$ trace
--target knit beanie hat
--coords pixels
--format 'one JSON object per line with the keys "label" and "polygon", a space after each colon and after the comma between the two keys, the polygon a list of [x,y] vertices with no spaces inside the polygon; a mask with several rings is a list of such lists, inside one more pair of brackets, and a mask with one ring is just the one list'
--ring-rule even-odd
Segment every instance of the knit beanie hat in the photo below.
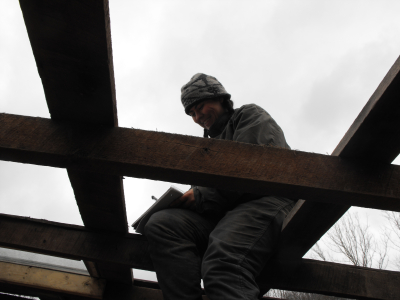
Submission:
{"label": "knit beanie hat", "polygon": [[197,103],[207,99],[215,98],[219,97],[223,97],[228,100],[230,99],[231,95],[227,93],[225,89],[219,81],[214,77],[201,73],[197,73],[192,77],[190,81],[181,88],[181,101],[184,107],[186,114],[188,114],[191,107]]}

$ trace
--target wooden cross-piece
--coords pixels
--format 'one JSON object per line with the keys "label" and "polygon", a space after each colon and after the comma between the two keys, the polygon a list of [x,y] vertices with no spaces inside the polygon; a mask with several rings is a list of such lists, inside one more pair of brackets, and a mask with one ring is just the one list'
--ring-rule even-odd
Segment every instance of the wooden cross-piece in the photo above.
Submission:
{"label": "wooden cross-piece", "polygon": [[[128,234],[124,236],[117,236],[108,232],[94,232],[82,226],[64,224],[0,214],[0,223],[2,227],[0,234],[0,246],[73,259],[82,259],[97,262],[105,262],[111,264],[131,267],[150,271],[154,270],[150,257],[147,251],[147,241],[142,235]],[[293,260],[276,260],[268,265],[268,271],[260,277],[260,287],[272,286],[278,288],[308,292],[314,292],[337,296],[360,297],[368,299],[396,299],[400,292],[400,272],[377,270],[360,267],[352,267],[347,265],[304,259],[297,259]]]}
{"label": "wooden cross-piece", "polygon": [[[124,128],[110,128],[97,126],[73,125],[52,121],[48,119],[0,114],[1,125],[0,132],[0,159],[49,166],[66,168],[71,172],[92,172],[95,179],[101,173],[168,181],[229,189],[234,186],[236,191],[251,192],[262,195],[269,194],[296,199],[300,198],[314,201],[381,209],[400,211],[400,166],[345,159],[339,157],[229,141],[202,138]],[[75,182],[71,179],[73,186]]]}
{"label": "wooden cross-piece", "polygon": [[0,262],[0,282],[5,283],[39,288],[40,289],[59,292],[92,298],[101,299],[104,293],[105,285],[105,279],[98,279],[87,276],[50,270],[46,269],[4,262]]}
{"label": "wooden cross-piece", "polygon": [[[352,205],[396,211],[400,211],[400,167],[389,164],[400,153],[400,59],[397,60],[331,156],[233,142],[122,128],[118,127],[111,41],[110,22],[107,0],[19,0],[39,74],[42,81],[51,119],[0,114],[0,159],[10,161],[62,168],[66,168],[85,227],[4,215],[0,215],[0,246],[73,259],[83,260],[94,282],[108,281],[99,298],[108,299],[161,299],[162,295],[156,283],[133,283],[131,268],[153,270],[146,238],[128,233],[124,196],[121,175],[192,184],[266,194],[280,195],[300,200],[285,221],[277,254],[267,265],[258,279],[262,289],[277,288],[364,299],[396,299],[400,293],[400,273],[301,259],[304,255]],[[43,300],[57,298],[74,299],[76,294],[63,291],[61,287],[51,289],[31,282],[28,292],[25,279],[14,280],[0,283],[0,292],[40,295]],[[7,266],[16,273],[20,266]],[[79,299],[92,296],[79,294]]]}

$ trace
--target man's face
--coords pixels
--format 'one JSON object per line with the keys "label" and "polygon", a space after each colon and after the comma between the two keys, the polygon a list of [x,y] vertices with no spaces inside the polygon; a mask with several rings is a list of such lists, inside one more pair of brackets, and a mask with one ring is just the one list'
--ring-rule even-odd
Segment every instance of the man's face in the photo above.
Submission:
{"label": "man's face", "polygon": [[223,98],[219,98],[215,99],[211,99],[205,100],[195,105],[190,109],[189,114],[192,118],[194,122],[198,124],[202,127],[208,130],[220,116],[224,113],[224,109],[222,105]]}

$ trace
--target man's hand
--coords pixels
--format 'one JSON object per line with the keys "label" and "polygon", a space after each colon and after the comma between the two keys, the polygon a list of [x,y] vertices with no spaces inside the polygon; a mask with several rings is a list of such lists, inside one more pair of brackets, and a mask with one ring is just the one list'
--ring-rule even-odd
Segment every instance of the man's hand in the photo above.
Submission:
{"label": "man's hand", "polygon": [[173,201],[169,206],[169,207],[174,208],[184,208],[192,210],[194,210],[196,209],[196,205],[195,200],[193,189],[191,189],[185,193],[179,198]]}

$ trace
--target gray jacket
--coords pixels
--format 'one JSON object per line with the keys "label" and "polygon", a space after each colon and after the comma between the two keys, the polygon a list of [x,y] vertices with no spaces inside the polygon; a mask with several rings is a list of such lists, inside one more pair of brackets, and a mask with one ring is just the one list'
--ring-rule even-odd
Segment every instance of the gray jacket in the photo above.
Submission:
{"label": "gray jacket", "polygon": [[[289,145],[286,142],[283,131],[270,115],[262,108],[254,104],[249,104],[236,109],[233,114],[226,114],[222,116],[213,124],[208,133],[211,138],[235,141],[261,145],[267,145],[290,149]],[[233,208],[241,203],[257,199],[264,197],[269,198],[274,198],[274,196],[266,196],[204,187],[198,186],[193,186],[196,203],[196,208],[197,212],[213,215],[220,215]]]}

